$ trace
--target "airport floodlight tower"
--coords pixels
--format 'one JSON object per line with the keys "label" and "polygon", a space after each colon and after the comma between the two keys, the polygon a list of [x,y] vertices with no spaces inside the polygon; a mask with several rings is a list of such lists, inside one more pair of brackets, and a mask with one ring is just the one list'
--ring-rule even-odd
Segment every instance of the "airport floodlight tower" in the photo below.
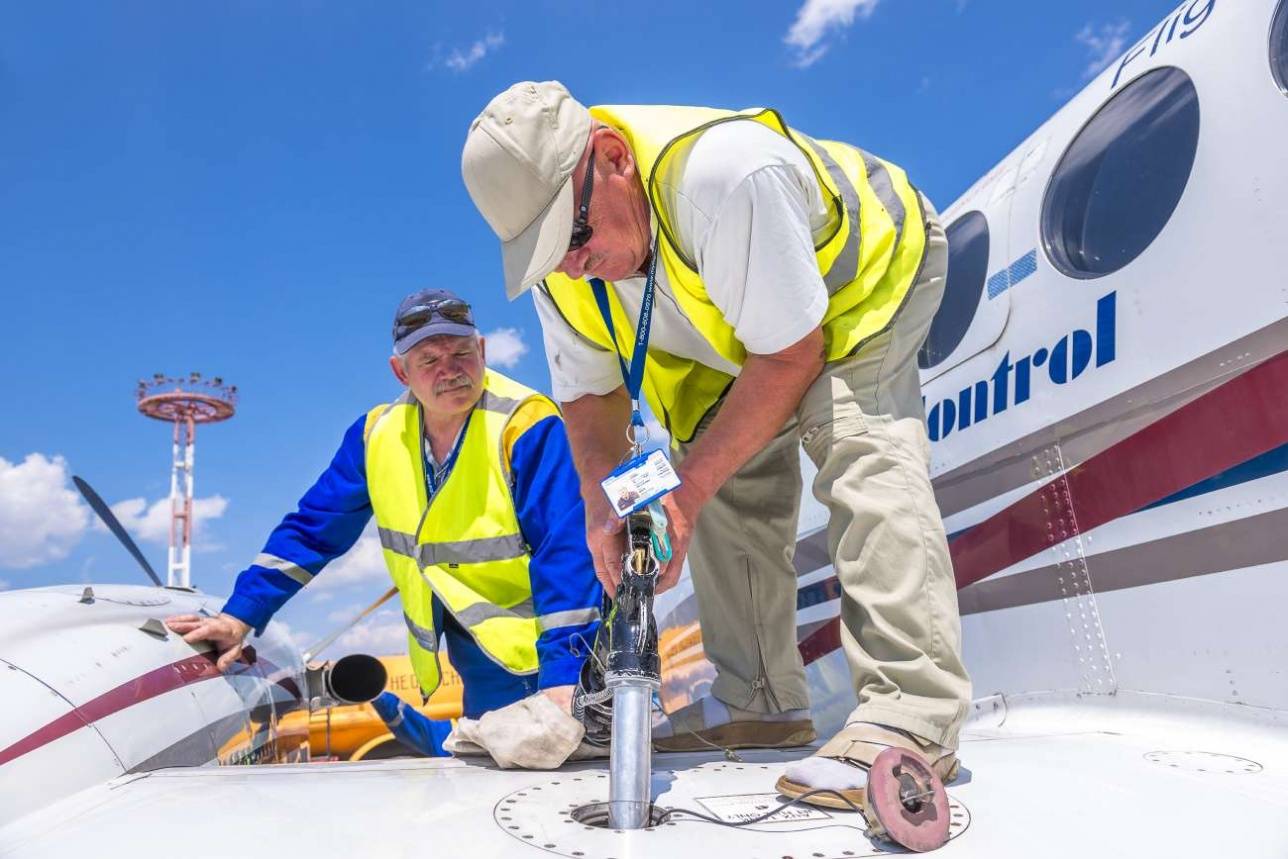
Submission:
{"label": "airport floodlight tower", "polygon": [[143,415],[173,424],[172,468],[170,498],[172,515],[171,520],[167,586],[190,588],[190,562],[193,515],[194,480],[193,473],[196,425],[227,420],[235,414],[237,387],[225,384],[221,377],[203,379],[201,374],[194,372],[185,377],[169,377],[157,372],[150,380],[139,380],[137,394],[138,409]]}

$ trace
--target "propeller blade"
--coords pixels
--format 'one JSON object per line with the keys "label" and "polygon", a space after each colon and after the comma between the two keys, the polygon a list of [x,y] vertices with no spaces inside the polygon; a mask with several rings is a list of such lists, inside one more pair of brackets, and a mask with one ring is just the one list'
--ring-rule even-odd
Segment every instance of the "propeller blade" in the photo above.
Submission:
{"label": "propeller blade", "polygon": [[92,489],[88,483],[78,476],[73,475],[72,480],[86,501],[107,527],[117,538],[140,565],[156,586],[163,588],[163,584],[134,541],[102,498]]}
{"label": "propeller blade", "polygon": [[304,652],[302,661],[307,662],[317,656],[320,652],[333,643],[346,631],[358,624],[395,595],[398,589],[392,585],[386,592],[353,619]]}

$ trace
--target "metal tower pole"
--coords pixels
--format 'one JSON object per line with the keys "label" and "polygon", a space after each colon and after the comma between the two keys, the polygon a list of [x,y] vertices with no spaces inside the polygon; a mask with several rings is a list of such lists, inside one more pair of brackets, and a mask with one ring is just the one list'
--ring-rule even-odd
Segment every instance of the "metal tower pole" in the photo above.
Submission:
{"label": "metal tower pole", "polygon": [[189,588],[190,584],[192,530],[193,526],[193,509],[195,474],[194,470],[195,448],[195,425],[190,414],[185,421],[185,464],[184,468],[185,484],[185,496],[184,500],[181,580],[176,584],[180,587]]}
{"label": "metal tower pole", "polygon": [[172,468],[170,494],[171,517],[167,569],[167,586],[174,587],[176,583],[176,577],[179,572],[179,564],[176,549],[180,541],[178,530],[181,514],[179,487],[182,464],[180,457],[180,422],[177,418],[173,423]]}
{"label": "metal tower pole", "polygon": [[168,377],[158,372],[149,380],[140,380],[137,392],[138,410],[146,416],[172,423],[172,462],[170,496],[171,520],[167,574],[169,587],[191,588],[191,548],[194,526],[195,475],[194,470],[196,425],[227,420],[235,414],[237,387],[224,384],[222,378],[203,379],[199,373],[192,373],[186,378]]}

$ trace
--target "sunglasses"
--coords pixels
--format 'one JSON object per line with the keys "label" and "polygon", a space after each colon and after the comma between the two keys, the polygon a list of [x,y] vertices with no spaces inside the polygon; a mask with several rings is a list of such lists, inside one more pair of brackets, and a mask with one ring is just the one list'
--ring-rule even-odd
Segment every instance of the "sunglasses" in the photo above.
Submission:
{"label": "sunglasses", "polygon": [[393,333],[395,341],[399,340],[428,324],[436,315],[445,320],[453,323],[474,325],[470,305],[458,298],[439,300],[409,308],[396,318]]}
{"label": "sunglasses", "polygon": [[569,253],[576,251],[589,242],[593,235],[593,229],[588,222],[588,215],[593,186],[594,152],[592,147],[588,160],[586,173],[577,216],[574,220],[568,249]]}

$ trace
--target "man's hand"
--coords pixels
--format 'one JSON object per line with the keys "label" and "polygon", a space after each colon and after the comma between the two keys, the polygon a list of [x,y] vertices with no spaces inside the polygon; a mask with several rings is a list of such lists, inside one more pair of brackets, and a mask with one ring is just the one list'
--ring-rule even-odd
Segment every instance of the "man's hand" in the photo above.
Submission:
{"label": "man's hand", "polygon": [[185,642],[192,644],[202,641],[209,641],[213,643],[218,654],[216,666],[220,672],[226,672],[242,654],[244,640],[251,631],[250,626],[241,620],[230,615],[222,613],[213,617],[191,614],[173,616],[166,620],[166,625],[171,631],[183,636]]}
{"label": "man's hand", "polygon": [[660,594],[675,586],[679,579],[700,511],[711,496],[694,482],[686,481],[679,487],[662,498],[662,503],[667,516],[672,555],[671,559],[660,572],[656,592]]}
{"label": "man's hand", "polygon": [[559,707],[562,712],[571,715],[572,711],[572,703],[575,685],[563,685],[565,686],[552,687],[542,690],[541,693],[547,697]]}
{"label": "man's hand", "polygon": [[621,558],[625,548],[624,522],[616,517],[610,507],[599,482],[621,462],[627,450],[625,431],[630,422],[631,404],[623,386],[605,395],[586,395],[570,402],[562,403],[565,423],[577,470],[581,480],[581,493],[584,501],[587,544],[597,577],[610,597],[614,596],[621,577]]}
{"label": "man's hand", "polygon": [[610,598],[614,597],[622,576],[622,559],[625,552],[625,520],[618,518],[605,501],[586,504],[586,541],[591,554],[596,576]]}

